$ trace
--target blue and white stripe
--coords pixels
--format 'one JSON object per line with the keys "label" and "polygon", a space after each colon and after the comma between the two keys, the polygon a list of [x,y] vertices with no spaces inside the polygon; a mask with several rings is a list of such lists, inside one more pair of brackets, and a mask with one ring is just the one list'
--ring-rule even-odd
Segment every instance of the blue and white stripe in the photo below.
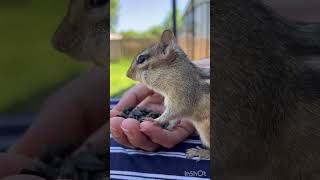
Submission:
{"label": "blue and white stripe", "polygon": [[[210,160],[204,160],[198,161],[198,158],[191,159],[187,159],[185,153],[187,148],[193,148],[202,144],[198,136],[191,136],[183,142],[171,149],[161,148],[155,152],[149,152],[141,150],[127,148],[119,144],[113,139],[112,135],[110,135],[110,178],[116,180],[158,180],[162,179],[175,180],[201,180],[210,179]],[[111,107],[115,106],[118,101],[113,99],[109,102]]]}

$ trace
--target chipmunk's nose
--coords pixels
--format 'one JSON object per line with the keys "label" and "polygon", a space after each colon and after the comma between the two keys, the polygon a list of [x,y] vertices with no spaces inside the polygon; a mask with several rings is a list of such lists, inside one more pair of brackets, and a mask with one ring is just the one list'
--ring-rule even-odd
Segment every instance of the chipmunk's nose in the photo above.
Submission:
{"label": "chipmunk's nose", "polygon": [[133,79],[134,73],[132,69],[129,69],[127,72],[127,77],[131,79]]}
{"label": "chipmunk's nose", "polygon": [[136,73],[136,71],[135,70],[130,68],[127,72],[127,77],[133,80],[137,80]]}

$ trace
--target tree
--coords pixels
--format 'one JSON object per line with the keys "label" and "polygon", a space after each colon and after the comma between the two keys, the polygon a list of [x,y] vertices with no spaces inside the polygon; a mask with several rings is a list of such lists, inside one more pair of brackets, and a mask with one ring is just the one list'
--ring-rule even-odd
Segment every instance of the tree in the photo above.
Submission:
{"label": "tree", "polygon": [[[173,12],[171,11],[166,17],[163,22],[162,24],[163,28],[172,28],[173,26],[173,19],[172,21]],[[183,21],[181,13],[179,10],[180,9],[176,9],[176,23],[177,29],[180,29],[182,27]]]}
{"label": "tree", "polygon": [[131,30],[127,30],[129,31],[121,32],[121,35],[125,38],[139,38],[143,37],[143,33],[138,32]]}
{"label": "tree", "polygon": [[110,18],[111,16],[110,21],[110,29],[113,33],[115,30],[115,28],[117,24],[118,18],[119,1],[120,0],[111,0],[110,3]]}

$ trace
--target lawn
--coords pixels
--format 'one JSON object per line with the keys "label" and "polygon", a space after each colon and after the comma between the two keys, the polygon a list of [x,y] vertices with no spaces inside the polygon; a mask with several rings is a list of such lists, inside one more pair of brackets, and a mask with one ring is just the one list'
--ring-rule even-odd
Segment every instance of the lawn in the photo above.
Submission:
{"label": "lawn", "polygon": [[0,2],[0,37],[1,35],[0,47],[0,113],[13,113],[36,111],[45,98],[76,76],[82,71],[88,68],[89,65],[76,62],[67,56],[56,51],[51,46],[51,40],[52,36],[65,13],[68,1],[64,0],[45,1],[43,0],[18,1],[4,0]]}
{"label": "lawn", "polygon": [[136,82],[126,77],[126,72],[128,69],[131,63],[131,60],[128,58],[122,58],[122,59],[111,61],[110,66],[110,97],[117,97],[121,96],[123,92],[133,86]]}

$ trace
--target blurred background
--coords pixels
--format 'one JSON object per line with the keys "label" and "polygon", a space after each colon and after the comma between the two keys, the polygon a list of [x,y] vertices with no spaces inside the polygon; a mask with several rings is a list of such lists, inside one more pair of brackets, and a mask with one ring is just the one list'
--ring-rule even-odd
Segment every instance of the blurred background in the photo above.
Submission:
{"label": "blurred background", "polygon": [[[0,4],[0,100],[0,146],[11,141],[10,136],[11,132],[16,131],[23,125],[30,123],[33,115],[48,96],[57,90],[83,71],[87,69],[90,65],[77,62],[73,60],[65,55],[58,52],[51,47],[51,38],[66,12],[68,0],[1,0]],[[14,129],[9,127],[15,127]]]}
{"label": "blurred background", "polygon": [[209,57],[210,53],[210,0],[133,0],[111,0],[110,9],[111,20],[110,29],[110,97],[119,97],[124,92],[136,83],[125,76],[126,72],[130,65],[133,58],[142,50],[148,46],[158,41],[163,30],[170,28],[176,33],[178,43],[188,55],[191,60],[197,60]]}
{"label": "blurred background", "polygon": [[0,102],[0,113],[9,113],[34,112],[45,98],[54,91],[85,69],[88,65],[74,61],[65,55],[58,52],[51,47],[51,38],[65,13],[68,1],[64,0],[19,0],[15,1],[3,0],[0,3],[0,35],[1,39],[0,44],[0,81],[1,85]]}

